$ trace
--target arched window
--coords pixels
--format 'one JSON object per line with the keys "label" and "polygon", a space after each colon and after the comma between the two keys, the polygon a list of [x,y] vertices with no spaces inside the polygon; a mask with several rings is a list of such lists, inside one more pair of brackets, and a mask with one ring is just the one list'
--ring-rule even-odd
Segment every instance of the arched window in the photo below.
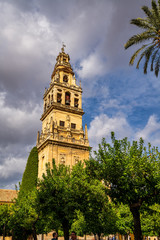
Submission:
{"label": "arched window", "polygon": [[77,109],[79,105],[78,102],[79,104],[79,99],[75,98],[74,99],[74,107],[77,107]]}
{"label": "arched window", "polygon": [[57,93],[57,102],[60,103],[61,103],[62,99],[61,100],[62,94],[61,93]]}
{"label": "arched window", "polygon": [[63,77],[63,82],[68,82],[68,77],[69,76],[65,75]]}
{"label": "arched window", "polygon": [[48,97],[48,104],[50,104],[50,94]]}
{"label": "arched window", "polygon": [[71,93],[67,92],[65,94],[65,103],[66,105],[70,105],[70,94]]}

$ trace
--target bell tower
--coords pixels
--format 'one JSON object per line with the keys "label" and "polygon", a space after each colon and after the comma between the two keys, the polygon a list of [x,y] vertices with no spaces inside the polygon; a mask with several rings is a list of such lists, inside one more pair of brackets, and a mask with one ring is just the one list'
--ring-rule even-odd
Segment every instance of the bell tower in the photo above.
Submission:
{"label": "bell tower", "polygon": [[82,161],[89,158],[89,146],[87,130],[87,125],[85,125],[85,132],[83,131],[82,122],[82,117],[84,113],[82,107],[82,90],[81,86],[77,85],[75,76],[72,68],[69,61],[70,59],[69,55],[65,53],[64,49],[65,45],[63,45],[61,51],[57,57],[55,66],[53,72],[51,76],[51,80],[49,88],[45,90],[44,96],[43,98],[44,102],[43,113],[40,120],[42,121],[42,128],[41,132],[42,133],[38,132],[37,139],[37,145],[39,162],[38,171],[38,177],[40,178],[45,171],[45,166],[49,161],[51,165],[53,157],[56,164],[63,164],[72,166],[81,160]]}

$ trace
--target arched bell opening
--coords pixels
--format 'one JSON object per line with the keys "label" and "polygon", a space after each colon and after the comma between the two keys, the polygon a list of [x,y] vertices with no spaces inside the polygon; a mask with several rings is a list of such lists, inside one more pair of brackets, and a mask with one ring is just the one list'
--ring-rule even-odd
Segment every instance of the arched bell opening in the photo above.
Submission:
{"label": "arched bell opening", "polygon": [[71,93],[67,92],[65,94],[65,105],[70,105],[70,94]]}
{"label": "arched bell opening", "polygon": [[61,103],[62,99],[62,94],[61,93],[57,93],[57,102],[60,103]]}
{"label": "arched bell opening", "polygon": [[63,82],[67,82],[66,83],[68,82],[68,77],[69,76],[65,75],[63,77]]}

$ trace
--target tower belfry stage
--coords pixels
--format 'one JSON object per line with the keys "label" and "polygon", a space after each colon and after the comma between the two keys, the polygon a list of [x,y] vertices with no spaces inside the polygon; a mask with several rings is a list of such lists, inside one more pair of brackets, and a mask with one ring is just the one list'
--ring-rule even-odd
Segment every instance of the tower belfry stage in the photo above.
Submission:
{"label": "tower belfry stage", "polygon": [[82,117],[84,113],[82,107],[82,91],[81,84],[79,85],[77,84],[74,72],[69,61],[70,61],[69,55],[65,53],[64,49],[65,45],[63,44],[61,51],[57,57],[55,66],[53,72],[51,76],[51,80],[49,88],[45,89],[44,98],[43,96],[44,104],[43,113],[40,120],[42,121],[42,128],[41,132],[42,133],[38,132],[37,138],[38,158],[39,158],[38,175],[39,179],[45,171],[46,162],[52,164],[52,159],[54,158],[56,164],[61,164],[70,165],[71,167],[81,160],[82,161],[89,158],[89,146],[87,130],[87,125],[85,125],[85,131],[83,131],[82,122]]}

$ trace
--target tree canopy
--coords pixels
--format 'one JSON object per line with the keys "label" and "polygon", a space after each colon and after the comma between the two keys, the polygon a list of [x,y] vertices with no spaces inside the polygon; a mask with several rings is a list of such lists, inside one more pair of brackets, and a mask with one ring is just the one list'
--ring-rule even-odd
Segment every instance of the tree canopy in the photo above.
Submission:
{"label": "tree canopy", "polygon": [[159,202],[160,190],[160,153],[157,148],[153,147],[152,149],[149,143],[147,150],[144,144],[143,138],[138,141],[140,142],[135,141],[131,144],[126,138],[119,140],[116,139],[113,132],[111,135],[112,144],[106,143],[105,139],[103,139],[102,143],[99,147],[99,151],[95,153],[96,166],[99,162],[99,168],[103,175],[103,179],[107,189],[107,193],[114,203],[122,203],[128,205],[133,216],[134,222],[134,234],[136,240],[141,240],[142,236],[140,220],[140,210],[141,206],[145,203],[151,205],[156,202]]}
{"label": "tree canopy", "polygon": [[[92,217],[92,224],[94,218],[94,224],[96,229],[95,216],[98,220],[98,215],[102,210],[104,205],[108,199],[106,198],[104,185],[97,179],[90,179],[86,173],[84,166],[81,162],[72,167],[72,172],[69,167],[63,165],[56,166],[54,160],[53,163],[52,170],[48,164],[46,174],[44,174],[38,185],[38,192],[39,201],[43,214],[51,214],[55,223],[59,223],[62,227],[64,234],[65,240],[69,240],[69,231],[72,225],[77,217],[77,211],[80,211],[84,217],[84,222],[86,219],[87,214],[87,220]],[[94,227],[92,226],[92,232]],[[89,231],[89,227],[86,231]]]}

